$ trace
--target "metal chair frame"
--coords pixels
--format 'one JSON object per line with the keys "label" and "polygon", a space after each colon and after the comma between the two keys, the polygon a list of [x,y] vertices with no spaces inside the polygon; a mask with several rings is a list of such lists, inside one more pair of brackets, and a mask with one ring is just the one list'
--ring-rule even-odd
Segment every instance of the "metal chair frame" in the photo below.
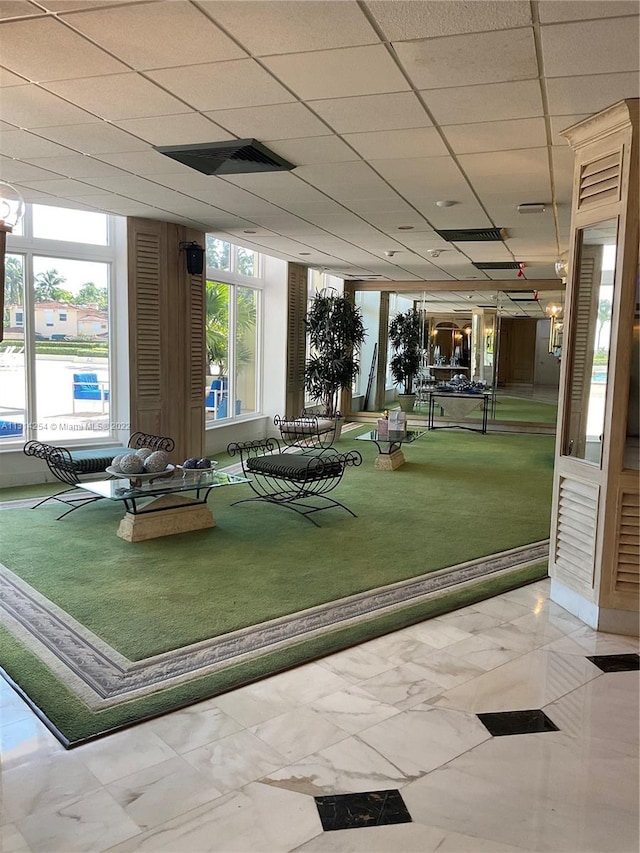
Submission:
{"label": "metal chair frame", "polygon": [[[249,479],[249,485],[256,496],[236,501],[233,505],[246,502],[263,501],[290,509],[305,517],[316,526],[319,527],[312,514],[337,506],[357,518],[355,512],[328,495],[340,482],[347,467],[361,465],[362,458],[359,452],[352,450],[342,453],[326,448],[317,453],[306,451],[300,454],[283,452],[279,441],[273,437],[268,439],[230,443],[226,451],[232,456],[239,455],[244,475]],[[250,459],[270,456],[281,463],[280,468],[273,471],[259,471],[250,467]],[[297,465],[286,470],[287,459],[298,459],[308,459],[308,466]]]}
{"label": "metal chair frame", "polygon": [[[299,417],[292,417],[276,415],[273,424],[279,428],[282,443],[287,446],[298,448],[304,451],[317,448],[326,449],[331,448],[335,440],[337,428],[337,419],[331,419],[304,411]],[[322,422],[332,421],[331,426],[327,426]]]}

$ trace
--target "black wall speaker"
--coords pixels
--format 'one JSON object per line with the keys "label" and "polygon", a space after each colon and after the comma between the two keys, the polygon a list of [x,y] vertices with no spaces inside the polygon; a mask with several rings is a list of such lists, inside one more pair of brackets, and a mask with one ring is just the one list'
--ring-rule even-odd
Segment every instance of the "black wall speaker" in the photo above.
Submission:
{"label": "black wall speaker", "polygon": [[188,273],[192,275],[199,275],[203,273],[204,263],[204,249],[196,242],[187,243],[181,244],[181,248],[184,249],[186,257],[186,264]]}

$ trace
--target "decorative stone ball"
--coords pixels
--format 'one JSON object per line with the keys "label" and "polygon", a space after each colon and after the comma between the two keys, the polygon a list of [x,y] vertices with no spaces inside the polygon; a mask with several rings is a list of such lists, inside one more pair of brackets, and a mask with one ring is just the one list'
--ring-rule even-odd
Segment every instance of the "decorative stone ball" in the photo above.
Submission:
{"label": "decorative stone ball", "polygon": [[149,456],[153,453],[153,449],[146,447],[138,449],[134,454],[139,457],[144,463]]}
{"label": "decorative stone ball", "polygon": [[111,467],[116,471],[120,471],[120,464],[123,459],[127,454],[121,454],[113,458],[111,463]]}
{"label": "decorative stone ball", "polygon": [[211,466],[211,461],[206,458],[202,458],[197,461],[196,467],[199,469],[209,469]]}
{"label": "decorative stone ball", "polygon": [[162,472],[167,468],[168,460],[168,454],[164,451],[155,451],[146,458],[144,466],[145,470],[149,473],[158,473]]}
{"label": "decorative stone ball", "polygon": [[125,474],[138,474],[144,472],[144,462],[134,453],[122,457],[119,464],[120,471]]}
{"label": "decorative stone ball", "polygon": [[196,469],[198,461],[196,457],[190,457],[185,460],[183,464],[183,468],[188,469]]}

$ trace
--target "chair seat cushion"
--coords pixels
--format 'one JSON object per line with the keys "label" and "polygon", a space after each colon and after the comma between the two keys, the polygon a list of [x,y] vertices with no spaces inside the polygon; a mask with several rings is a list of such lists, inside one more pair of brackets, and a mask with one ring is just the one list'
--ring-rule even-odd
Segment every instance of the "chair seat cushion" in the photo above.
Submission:
{"label": "chair seat cushion", "polygon": [[280,425],[281,434],[285,435],[302,436],[308,436],[322,434],[335,430],[335,424],[333,420],[320,418],[318,419],[296,419],[288,421],[282,421]]}
{"label": "chair seat cushion", "polygon": [[86,474],[101,473],[110,465],[115,457],[122,454],[135,452],[130,448],[125,446],[117,446],[115,447],[90,449],[86,450],[71,450],[71,457],[75,468],[78,473]]}
{"label": "chair seat cushion", "polygon": [[252,472],[265,474],[283,479],[302,482],[312,480],[323,479],[340,475],[343,469],[343,464],[338,460],[312,456],[285,454],[275,454],[267,456],[250,457],[247,461],[247,470]]}

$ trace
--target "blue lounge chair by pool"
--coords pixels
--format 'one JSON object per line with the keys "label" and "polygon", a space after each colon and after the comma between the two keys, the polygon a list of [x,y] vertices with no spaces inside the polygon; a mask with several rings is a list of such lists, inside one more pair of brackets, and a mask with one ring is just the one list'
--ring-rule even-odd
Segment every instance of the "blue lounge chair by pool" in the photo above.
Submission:
{"label": "blue lounge chair by pool", "polygon": [[90,372],[88,373],[73,373],[73,411],[76,412],[76,401],[97,401],[101,403],[101,411],[104,415],[105,409],[105,404],[109,399],[108,382],[98,380],[97,373]]}

